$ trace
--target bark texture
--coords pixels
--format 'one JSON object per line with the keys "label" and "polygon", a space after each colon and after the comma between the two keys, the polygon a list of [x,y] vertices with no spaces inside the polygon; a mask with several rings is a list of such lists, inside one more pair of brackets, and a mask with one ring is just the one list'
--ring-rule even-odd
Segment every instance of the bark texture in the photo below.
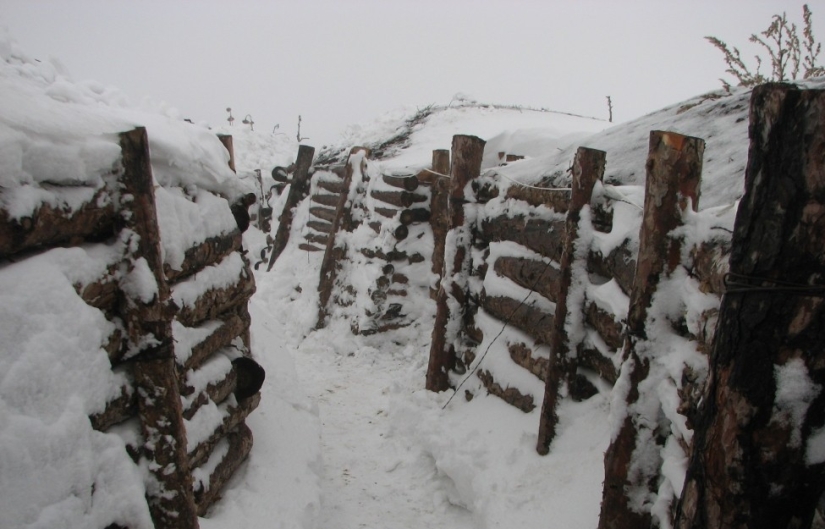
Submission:
{"label": "bark texture", "polygon": [[753,89],[750,113],[750,145],[744,196],[739,206],[733,235],[730,271],[738,285],[723,296],[704,404],[699,411],[686,479],[675,526],[679,528],[730,528],[773,529],[810,527],[815,508],[825,485],[825,454],[812,441],[825,425],[825,356],[825,309],[822,272],[825,262],[825,91],[800,89],[790,85],[764,85]]}
{"label": "bark texture", "polygon": [[310,189],[310,182],[309,172],[315,149],[305,145],[300,145],[288,196],[279,219],[279,224],[273,244],[273,248],[267,270],[270,271],[274,263],[283,251],[288,242],[295,210],[298,205],[307,195]]}

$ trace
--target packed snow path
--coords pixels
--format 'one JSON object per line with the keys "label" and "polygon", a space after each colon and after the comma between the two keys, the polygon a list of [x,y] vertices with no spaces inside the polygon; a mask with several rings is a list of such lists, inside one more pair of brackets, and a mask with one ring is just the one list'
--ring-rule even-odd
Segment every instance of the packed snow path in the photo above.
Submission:
{"label": "packed snow path", "polygon": [[403,361],[371,348],[348,351],[332,351],[330,346],[310,338],[314,345],[307,344],[301,347],[304,353],[295,356],[298,375],[305,383],[318,405],[321,424],[321,442],[323,463],[322,484],[322,499],[319,526],[330,529],[345,529],[361,527],[404,528],[420,527],[473,528],[470,512],[447,503],[441,494],[433,460],[415,450],[393,435],[388,415],[390,389],[398,375],[408,370]]}

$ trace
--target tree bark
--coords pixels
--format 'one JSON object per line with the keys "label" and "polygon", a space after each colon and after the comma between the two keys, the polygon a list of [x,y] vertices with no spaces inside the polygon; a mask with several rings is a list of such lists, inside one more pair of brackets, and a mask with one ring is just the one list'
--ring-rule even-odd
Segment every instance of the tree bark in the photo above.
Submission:
{"label": "tree bark", "polygon": [[[458,336],[447,336],[448,323],[452,320],[457,322],[462,320],[467,307],[455,297],[455,290],[463,290],[463,286],[456,283],[454,277],[464,275],[465,261],[469,256],[471,242],[466,235],[462,237],[461,230],[465,223],[464,213],[465,187],[473,179],[479,176],[485,142],[477,137],[458,135],[453,137],[452,158],[448,208],[451,230],[455,230],[456,246],[452,262],[445,262],[440,286],[436,299],[436,317],[433,329],[428,369],[426,379],[426,389],[438,392],[449,388],[448,371],[455,367],[456,357],[455,342]],[[450,305],[455,306],[454,310],[450,310]]]}
{"label": "tree bark", "polygon": [[[634,529],[651,527],[652,519],[649,510],[638,511],[631,507],[628,488],[649,488],[651,493],[655,493],[655,477],[645,475],[631,476],[631,460],[637,445],[640,428],[655,429],[657,425],[646,424],[647,419],[635,417],[633,405],[640,399],[638,387],[647,377],[650,371],[651,353],[639,354],[636,344],[647,340],[646,323],[651,301],[661,280],[670,275],[681,262],[681,239],[671,233],[681,225],[684,212],[690,206],[695,211],[698,207],[704,140],[667,132],[653,131],[650,135],[650,147],[646,168],[647,172],[643,218],[639,239],[640,243],[634,282],[631,293],[623,351],[623,373],[627,373],[631,386],[626,403],[629,411],[605,455],[605,476],[599,529]],[[658,432],[653,432],[652,438],[657,438]]]}
{"label": "tree bark", "polygon": [[508,189],[505,198],[521,200],[533,206],[544,206],[554,210],[558,213],[566,213],[569,206],[571,193],[569,190],[549,188],[545,189],[539,189],[532,187],[526,187],[518,185],[511,185]]}
{"label": "tree bark", "polygon": [[825,144],[825,90],[800,90],[792,85],[773,84],[756,87],[751,96],[749,157],[745,180],[745,193],[737,211],[729,270],[739,285],[729,288],[722,301],[704,401],[700,409],[682,497],[677,510],[676,528],[810,528],[815,507],[825,488],[825,459],[822,452],[821,434],[825,425],[825,351],[825,308],[822,275],[825,264],[825,160],[822,155]]}
{"label": "tree bark", "polygon": [[331,208],[325,207],[311,207],[309,210],[310,214],[317,218],[330,223],[334,223],[336,214],[336,210]]}
{"label": "tree bark", "polygon": [[489,314],[497,319],[523,331],[540,343],[549,345],[551,340],[551,331],[553,324],[554,316],[530,305],[522,304],[520,300],[502,296],[483,296],[482,301],[482,308]]}
{"label": "tree bark", "polygon": [[335,194],[339,194],[345,191],[344,182],[337,182],[322,180],[318,180],[316,184],[318,188]]}
{"label": "tree bark", "polygon": [[275,262],[285,248],[288,242],[296,207],[309,193],[311,181],[309,177],[309,172],[315,149],[305,145],[300,145],[295,165],[296,165],[288,195],[279,219],[279,225],[277,230],[267,271],[271,270]]}
{"label": "tree bark", "polygon": [[228,451],[209,477],[208,487],[197,488],[194,492],[198,515],[203,516],[207,514],[209,508],[220,499],[220,494],[235,472],[246,459],[251,451],[253,444],[252,432],[245,423],[240,423],[238,427],[226,436],[229,447]]}
{"label": "tree bark", "polygon": [[409,208],[414,204],[428,201],[426,196],[406,191],[386,191],[374,190],[370,193],[373,199],[401,208]]}
{"label": "tree bark", "polygon": [[217,263],[230,254],[241,249],[242,245],[242,236],[240,231],[235,230],[230,233],[209,238],[200,244],[186,250],[181,269],[175,270],[166,262],[163,267],[166,279],[170,282],[177,282],[189,276],[206,267]]}
{"label": "tree bark", "polygon": [[325,194],[315,194],[310,196],[313,203],[319,204],[326,207],[336,208],[341,195]]}
{"label": "tree bark", "polygon": [[[448,196],[450,181],[448,177],[436,177],[431,184],[431,191],[430,214],[429,220],[433,234],[434,247],[432,254],[432,261],[431,272],[441,277],[444,271],[444,260],[446,235],[449,228]],[[446,175],[450,169],[450,155],[448,150],[433,150],[432,167],[433,172]],[[430,288],[430,297],[435,301],[437,294],[437,289]]]}
{"label": "tree bark", "polygon": [[413,208],[402,210],[399,216],[399,220],[402,224],[407,225],[418,223],[428,222],[431,217],[431,211],[425,208]]}

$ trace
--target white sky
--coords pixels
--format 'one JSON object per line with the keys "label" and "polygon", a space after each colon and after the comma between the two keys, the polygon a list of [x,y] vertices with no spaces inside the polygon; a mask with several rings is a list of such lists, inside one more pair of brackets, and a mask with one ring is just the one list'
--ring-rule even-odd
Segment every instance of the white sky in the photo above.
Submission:
{"label": "white sky", "polygon": [[[315,147],[334,140],[348,124],[366,122],[403,105],[447,104],[455,93],[464,92],[483,102],[526,105],[607,118],[606,95],[612,96],[615,122],[631,119],[717,87],[725,67],[721,54],[702,38],[711,34],[739,47],[748,58],[759,51],[746,41],[749,35],[767,28],[771,15],[786,10],[790,18],[801,25],[802,2],[767,0],[612,0],[382,0],[176,1],[70,0],[0,0],[0,21],[26,52],[38,58],[58,57],[76,80],[91,79],[119,88],[136,101],[146,96],[178,108],[182,116],[215,124],[225,123],[227,105],[232,107],[238,127],[245,114],[251,114],[258,130],[271,130],[277,122],[281,131],[295,135],[299,113],[303,118],[301,133]],[[815,36],[825,39],[825,7],[812,2]]]}

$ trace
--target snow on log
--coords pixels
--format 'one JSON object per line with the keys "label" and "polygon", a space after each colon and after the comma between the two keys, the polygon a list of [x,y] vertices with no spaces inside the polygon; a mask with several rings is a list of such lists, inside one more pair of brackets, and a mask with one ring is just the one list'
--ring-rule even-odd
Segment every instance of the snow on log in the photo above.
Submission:
{"label": "snow on log", "polygon": [[323,207],[317,206],[319,207],[310,207],[309,211],[311,215],[330,223],[334,223],[336,216],[336,210],[331,208]]}
{"label": "snow on log", "polygon": [[188,327],[175,320],[172,325],[175,342],[176,361],[182,370],[189,370],[201,365],[205,360],[218,350],[229,346],[235,339],[249,329],[251,320],[246,303],[240,305],[234,310],[223,313],[216,319],[202,323],[197,327]]}
{"label": "snow on log", "polygon": [[[202,435],[203,438],[196,442],[189,442],[188,454],[190,467],[197,467],[203,463],[218,443],[232,430],[242,423],[255,408],[260,404],[261,394],[257,393],[251,397],[239,402],[232,398],[227,399],[221,406],[210,405],[214,407],[211,411],[208,406],[202,407],[195,415],[192,421],[186,421],[188,426],[198,428],[202,427],[199,415],[204,414],[206,418],[205,422],[212,434]],[[212,420],[216,423],[213,428]]]}
{"label": "snow on log", "polygon": [[497,396],[509,404],[517,408],[526,413],[530,412],[536,407],[533,396],[522,394],[517,388],[513,387],[503,388],[499,383],[494,380],[492,373],[486,370],[482,369],[477,371],[477,375],[488,392],[490,394]]}
{"label": "snow on log", "polygon": [[489,314],[497,319],[521,330],[540,343],[549,345],[551,340],[551,332],[554,316],[532,306],[512,298],[501,296],[483,296],[481,306]]}
{"label": "snow on log", "polygon": [[279,219],[279,224],[273,244],[267,271],[270,271],[275,262],[286,246],[288,242],[296,207],[309,194],[311,181],[309,175],[309,171],[315,150],[312,146],[300,145],[295,164],[296,168],[293,174],[289,192]]}
{"label": "snow on log", "polygon": [[245,304],[255,291],[255,281],[248,264],[238,252],[231,254],[218,264],[205,268],[190,278],[175,285],[172,289],[171,300],[179,309],[176,318],[183,324],[190,327],[208,319],[214,319],[223,313],[241,304]]}
{"label": "snow on log", "polygon": [[311,197],[311,202],[322,205],[327,207],[336,208],[338,203],[340,199],[340,195],[326,194],[312,194]]}
{"label": "snow on log", "polygon": [[99,240],[115,233],[116,214],[107,189],[103,188],[96,191],[89,188],[80,188],[90,196],[80,208],[73,210],[44,203],[29,217],[18,218],[10,218],[8,211],[0,208],[0,258],[4,258],[22,251],[69,241],[73,244],[77,244],[88,238]]}
{"label": "snow on log", "polygon": [[494,271],[498,274],[529,290],[533,290],[551,301],[556,302],[558,297],[560,272],[555,266],[537,260],[521,257],[501,256],[494,262]]}
{"label": "snow on log", "polygon": [[398,212],[398,209],[381,207],[377,206],[373,208],[374,212],[384,217],[389,218],[394,218]]}
{"label": "snow on log", "polygon": [[112,400],[107,403],[104,411],[90,416],[89,418],[93,428],[99,431],[106,431],[112,426],[135,416],[137,412],[137,395],[134,389],[131,385],[121,387],[121,395],[117,398]]}
{"label": "snow on log", "polygon": [[633,282],[635,274],[636,264],[636,256],[631,248],[632,243],[629,237],[620,245],[612,249],[606,257],[597,250],[591,250],[588,255],[588,259],[587,266],[589,271],[603,277],[615,279],[622,290],[628,296],[633,288]]}
{"label": "snow on log", "polygon": [[559,213],[566,213],[570,202],[571,191],[564,189],[556,189],[552,188],[542,189],[517,185],[512,185],[507,189],[506,198],[520,200],[526,202],[532,206],[542,206],[547,207]]}
{"label": "snow on log", "polygon": [[478,235],[487,243],[509,240],[517,243],[543,256],[557,261],[561,260],[565,222],[560,220],[548,220],[537,218],[526,218],[522,216],[510,217],[506,216],[487,218],[482,221]]}
{"label": "snow on log", "polygon": [[822,153],[825,142],[825,90],[801,90],[789,84],[768,84],[753,88],[750,111],[750,144],[744,194],[738,208],[733,236],[728,289],[722,300],[704,399],[697,416],[685,483],[673,526],[679,529],[737,527],[770,528],[809,527],[825,484],[825,370],[825,309],[822,272],[825,265],[825,170]]}
{"label": "snow on log", "polygon": [[508,351],[511,359],[517,364],[533,374],[543,382],[546,381],[549,367],[549,359],[541,357],[533,356],[532,350],[524,343],[508,344]]}
{"label": "snow on log", "polygon": [[324,221],[309,220],[306,225],[310,228],[315,230],[319,232],[329,234],[332,230],[332,224]]}
{"label": "snow on log", "polygon": [[[242,421],[234,430],[230,431],[213,452],[209,459],[201,466],[193,470],[194,482],[194,498],[199,516],[204,516],[212,505],[220,498],[220,494],[235,472],[246,459],[251,451],[253,444],[252,430]],[[221,445],[226,445],[223,449]]]}
{"label": "snow on log", "polygon": [[185,251],[183,264],[179,270],[173,269],[168,263],[164,263],[164,272],[168,282],[175,282],[192,275],[199,270],[219,262],[232,253],[242,249],[242,236],[240,230],[235,230],[227,234],[211,237],[199,244]]}
{"label": "snow on log", "polygon": [[347,190],[346,189],[343,182],[332,181],[324,180],[320,180],[316,183],[316,187],[335,194],[339,195]]}

